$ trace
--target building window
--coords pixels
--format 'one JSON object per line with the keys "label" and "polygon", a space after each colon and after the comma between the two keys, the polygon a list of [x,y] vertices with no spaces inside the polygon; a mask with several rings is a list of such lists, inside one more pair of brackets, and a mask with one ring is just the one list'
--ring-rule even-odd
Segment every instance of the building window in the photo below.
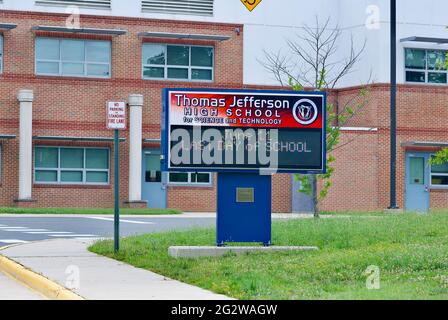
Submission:
{"label": "building window", "polygon": [[3,71],[3,37],[0,33],[0,73],[4,72]]}
{"label": "building window", "polygon": [[111,45],[110,41],[75,40],[69,39],[40,38],[36,38],[36,75],[43,75],[67,76],[84,77],[110,78],[111,70]]}
{"label": "building window", "polygon": [[448,187],[448,163],[444,163],[446,164],[438,165],[431,165],[431,185],[437,187]]}
{"label": "building window", "polygon": [[405,74],[406,82],[417,83],[444,84],[448,83],[446,64],[446,57],[447,51],[441,50],[410,49],[409,49],[405,49]]}
{"label": "building window", "polygon": [[109,184],[109,149],[105,148],[47,147],[35,147],[35,182],[41,184],[79,184],[102,185]]}
{"label": "building window", "polygon": [[174,45],[154,44],[143,44],[143,79],[163,79],[193,81],[213,81],[214,67],[214,47]]}
{"label": "building window", "polygon": [[211,173],[203,173],[183,172],[170,172],[169,175],[169,182],[170,184],[179,185],[207,185],[207,186],[211,185]]}
{"label": "building window", "polygon": [[159,183],[162,182],[162,173],[161,169],[160,156],[159,154],[145,153],[145,182],[155,182]]}

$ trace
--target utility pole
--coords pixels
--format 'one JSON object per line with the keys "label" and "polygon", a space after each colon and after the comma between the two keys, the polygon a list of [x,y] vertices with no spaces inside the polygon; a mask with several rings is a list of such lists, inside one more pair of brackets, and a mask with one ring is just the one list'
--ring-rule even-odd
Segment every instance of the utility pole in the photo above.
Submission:
{"label": "utility pole", "polygon": [[390,54],[391,60],[390,70],[391,76],[390,99],[390,204],[389,209],[398,209],[397,202],[396,187],[396,183],[397,141],[397,130],[396,107],[397,86],[396,65],[397,56],[396,52],[397,48],[397,34],[396,29],[397,25],[396,16],[396,0],[391,0],[390,9],[391,16],[390,17],[390,42],[391,50]]}

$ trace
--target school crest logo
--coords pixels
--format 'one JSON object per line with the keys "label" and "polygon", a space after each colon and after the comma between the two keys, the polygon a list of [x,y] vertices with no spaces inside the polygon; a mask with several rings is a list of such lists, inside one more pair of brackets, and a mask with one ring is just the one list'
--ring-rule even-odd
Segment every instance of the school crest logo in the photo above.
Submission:
{"label": "school crest logo", "polygon": [[241,0],[241,2],[245,5],[247,9],[251,12],[260,4],[262,0]]}
{"label": "school crest logo", "polygon": [[316,105],[312,100],[307,99],[303,99],[301,100],[300,100],[294,105],[293,110],[293,114],[294,118],[299,124],[306,125],[310,125],[315,122],[318,117],[318,109]]}

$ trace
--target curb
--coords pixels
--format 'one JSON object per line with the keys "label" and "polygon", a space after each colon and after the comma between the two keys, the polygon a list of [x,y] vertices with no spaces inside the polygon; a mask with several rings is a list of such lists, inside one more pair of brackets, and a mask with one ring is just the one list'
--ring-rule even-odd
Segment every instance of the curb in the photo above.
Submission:
{"label": "curb", "polygon": [[28,269],[16,262],[0,254],[0,271],[2,271],[11,277],[17,280],[51,300],[85,300],[84,298],[52,281]]}

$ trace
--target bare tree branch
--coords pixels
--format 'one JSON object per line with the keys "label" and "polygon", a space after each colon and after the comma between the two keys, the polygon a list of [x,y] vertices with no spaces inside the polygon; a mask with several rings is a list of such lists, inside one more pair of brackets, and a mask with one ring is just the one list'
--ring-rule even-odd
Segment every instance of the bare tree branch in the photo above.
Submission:
{"label": "bare tree branch", "polygon": [[[268,71],[272,73],[282,86],[289,83],[289,79],[306,86],[316,89],[334,89],[342,79],[354,71],[354,67],[360,60],[366,46],[366,40],[359,49],[355,48],[353,36],[350,37],[349,53],[347,58],[341,59],[337,57],[338,49],[338,44],[342,37],[342,32],[339,26],[331,27],[330,25],[331,21],[328,17],[323,23],[319,22],[319,17],[315,16],[315,26],[304,25],[302,29],[302,33],[296,35],[295,39],[287,39],[286,43],[289,49],[288,54],[274,53],[265,51],[265,61],[259,61]],[[322,82],[321,73],[324,73],[324,81]],[[324,85],[318,88],[319,83]]]}
{"label": "bare tree branch", "polygon": [[[316,15],[315,26],[304,25],[302,32],[293,39],[286,40],[287,47],[290,51],[286,54],[265,52],[265,61],[260,62],[277,80],[282,86],[293,83],[303,87],[307,87],[317,90],[332,90],[337,87],[341,80],[354,71],[355,65],[360,62],[363,53],[366,47],[366,40],[360,48],[356,48],[353,35],[350,36],[348,48],[349,52],[345,58],[340,58],[338,46],[342,39],[342,32],[339,26],[330,27],[330,17],[321,23]],[[342,106],[338,106],[336,111],[331,110],[328,114],[328,121],[331,125],[327,132],[326,146],[328,153],[328,165],[335,159],[330,153],[355,141],[359,134],[341,144],[339,143],[341,126],[352,118],[368,104],[368,96],[362,88],[359,93],[350,97]],[[317,178],[315,174],[308,176],[302,176],[298,178],[311,193],[314,205],[314,216],[319,218],[317,187]],[[319,176],[323,183],[323,189],[319,192],[326,195],[331,184],[330,179],[335,168],[328,167],[327,173]]]}

